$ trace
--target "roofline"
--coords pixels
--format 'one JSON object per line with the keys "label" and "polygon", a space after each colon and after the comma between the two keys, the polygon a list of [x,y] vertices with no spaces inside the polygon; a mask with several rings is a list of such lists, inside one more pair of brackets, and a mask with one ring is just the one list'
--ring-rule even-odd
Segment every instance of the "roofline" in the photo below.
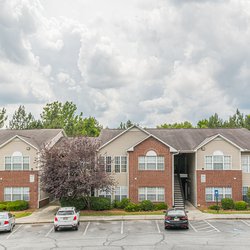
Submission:
{"label": "roofline", "polygon": [[[51,138],[53,139],[48,140],[50,141],[46,143],[48,144],[44,144],[45,149],[46,148],[50,146],[52,140],[55,138],[62,132],[63,136],[66,137],[67,137],[66,133],[65,133],[64,129],[60,129],[60,131],[53,137]],[[54,145],[59,141],[57,140]],[[60,138],[59,139],[60,141]]]}
{"label": "roofline", "polygon": [[1,148],[10,142],[15,138],[18,138],[32,147],[37,150],[39,149],[32,144],[27,141],[20,136],[18,135],[16,135],[10,138],[10,139],[6,141],[2,144],[0,145],[0,149]]}
{"label": "roofline", "polygon": [[168,144],[163,141],[157,137],[151,134],[148,135],[148,136],[139,142],[134,145],[128,149],[126,150],[129,151],[134,151],[134,147],[135,147],[140,144],[144,141],[151,137],[152,137],[157,140],[161,142],[163,144],[170,148],[170,152],[178,152],[178,150],[177,150]]}
{"label": "roofline", "polygon": [[124,134],[128,131],[131,130],[131,129],[136,127],[137,128],[148,135],[152,135],[150,133],[140,127],[136,125],[134,125],[130,127],[125,130],[124,131],[120,133],[116,136],[104,144],[100,147],[99,147],[98,151],[99,150],[103,148],[118,138]]}
{"label": "roofline", "polygon": [[246,151],[238,145],[233,142],[224,136],[220,134],[217,134],[213,136],[208,139],[208,137],[203,140],[203,142],[198,145],[194,150],[195,151],[196,151],[203,146],[207,144],[216,138],[219,137],[223,138],[225,140],[231,144],[236,147],[241,151]]}

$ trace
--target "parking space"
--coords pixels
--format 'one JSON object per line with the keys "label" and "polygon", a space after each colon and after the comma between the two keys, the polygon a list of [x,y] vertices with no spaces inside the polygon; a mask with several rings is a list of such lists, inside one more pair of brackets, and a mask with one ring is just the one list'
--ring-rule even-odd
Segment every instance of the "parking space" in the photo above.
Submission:
{"label": "parking space", "polygon": [[220,230],[212,224],[214,223],[210,221],[211,222],[204,220],[200,220],[202,221],[190,221],[189,224],[190,228],[196,232],[207,232],[205,233],[214,232],[220,232]]}

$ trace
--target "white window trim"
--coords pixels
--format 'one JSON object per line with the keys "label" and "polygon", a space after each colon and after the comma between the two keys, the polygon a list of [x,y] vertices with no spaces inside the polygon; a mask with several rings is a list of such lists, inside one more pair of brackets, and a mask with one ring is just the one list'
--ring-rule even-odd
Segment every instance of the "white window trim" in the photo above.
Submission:
{"label": "white window trim", "polygon": [[[243,173],[250,173],[250,155],[241,155],[241,169]],[[243,168],[242,157],[247,157],[247,171],[243,171]]]}
{"label": "white window trim", "polygon": [[[139,187],[138,190],[138,201],[142,201],[144,200],[140,200],[139,196],[140,198],[140,188],[144,188],[145,190],[145,200],[148,200],[148,188],[155,188],[155,190],[156,200],[151,202],[165,202],[165,189],[164,187]],[[159,199],[158,195],[164,195],[164,199],[163,200],[159,200]],[[159,193],[159,189],[163,189],[164,193],[164,194],[162,194],[160,191]]]}
{"label": "white window trim", "polygon": [[[13,154],[11,155],[5,155],[4,158],[4,167],[5,171],[29,171],[31,169],[30,160],[30,156],[26,155],[19,156],[22,157],[21,164],[21,169],[15,170],[17,169],[13,169],[13,157],[17,155],[13,155]],[[30,169],[23,169],[23,167],[24,157],[28,157],[29,161],[28,160],[29,168]],[[11,159],[11,169],[6,169],[6,157],[10,157]]]}
{"label": "white window trim", "polygon": [[[232,187],[206,187],[205,190],[205,198],[206,202],[216,202],[215,193],[213,192],[217,189],[222,189],[223,193],[222,194],[222,199],[226,197],[224,196],[229,193],[226,193],[226,189],[229,188],[231,189],[231,199],[232,197]],[[206,190],[207,188],[211,188],[212,190],[212,200],[207,200],[206,197],[207,193]],[[219,195],[221,195],[220,192]]]}
{"label": "white window trim", "polygon": [[[115,190],[114,191],[114,199],[117,200],[115,199],[117,195],[118,197],[119,195],[119,201],[123,200],[122,199],[122,196],[125,196],[125,194],[127,199],[128,197],[128,186],[116,186]],[[122,189],[126,188],[124,189],[126,189],[126,193],[122,193]],[[116,193],[116,189],[118,189],[119,187],[119,194]]]}
{"label": "white window trim", "polygon": [[[223,158],[223,163],[222,161],[223,167],[221,170],[232,170],[232,156],[230,155],[205,155],[204,158],[204,164],[205,170],[213,170],[217,171],[220,169],[214,169],[214,157],[217,156],[222,156]],[[211,161],[212,167],[212,169],[207,169],[207,166],[206,157],[212,157],[212,163]],[[228,169],[225,169],[225,157],[230,157],[230,164]]]}
{"label": "white window trim", "polygon": [[[117,155],[119,156],[115,156],[114,159],[114,169],[115,173],[123,173],[127,173],[128,169],[128,159],[126,155]],[[126,172],[122,171],[122,160],[121,162],[122,157],[126,158],[126,171],[124,171]],[[119,172],[116,171],[116,165],[117,165],[116,162],[116,157],[119,158],[119,166]]]}
{"label": "white window trim", "polygon": [[[165,160],[164,156],[158,155],[160,156],[151,156],[143,155],[145,156],[141,155],[143,156],[138,156],[138,170],[141,171],[164,171],[165,169]],[[154,169],[148,169],[148,161],[146,159],[149,157],[155,157],[156,159],[156,168]],[[144,161],[145,169],[140,169],[140,158],[143,157],[144,159]],[[163,169],[159,169],[158,167],[158,163],[163,163]],[[163,162],[158,162],[158,160],[160,157],[163,158]]]}
{"label": "white window trim", "polygon": [[30,191],[30,187],[4,187],[4,201],[6,201],[5,198],[5,188],[10,188],[11,190],[11,194],[10,192],[11,198],[10,202],[11,201],[13,201],[13,188],[20,188],[21,190],[21,200],[25,200],[23,199],[24,195],[24,188],[28,188],[29,192],[28,194],[29,194],[28,198],[29,196],[29,199],[26,201],[30,201]]}

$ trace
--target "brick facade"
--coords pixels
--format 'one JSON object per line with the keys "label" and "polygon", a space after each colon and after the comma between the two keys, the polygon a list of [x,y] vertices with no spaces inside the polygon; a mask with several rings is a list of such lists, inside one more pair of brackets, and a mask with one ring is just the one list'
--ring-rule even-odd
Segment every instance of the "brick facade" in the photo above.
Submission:
{"label": "brick facade", "polygon": [[[197,173],[197,205],[199,204],[203,207],[207,207],[213,204],[213,202],[206,202],[205,192],[205,188],[208,187],[231,187],[232,189],[232,196],[233,200],[237,201],[242,200],[242,171],[240,170],[198,170]],[[206,178],[206,182],[202,183],[201,182],[201,174],[205,174]]]}
{"label": "brick facade", "polygon": [[[1,171],[0,174],[0,200],[4,201],[4,188],[7,187],[29,187],[30,189],[30,199],[29,204],[30,208],[37,208],[38,204],[38,172],[36,171]],[[34,175],[34,182],[30,182],[30,175]]]}
{"label": "brick facade", "polygon": [[[152,137],[150,137],[136,146],[132,152],[129,152],[129,197],[133,202],[138,203],[138,187],[165,187],[165,202],[170,206],[172,206],[172,156],[168,147],[159,141]],[[139,170],[138,165],[138,156],[145,156],[149,150],[155,151],[158,156],[164,156],[164,163],[165,169],[161,171],[157,170]]]}

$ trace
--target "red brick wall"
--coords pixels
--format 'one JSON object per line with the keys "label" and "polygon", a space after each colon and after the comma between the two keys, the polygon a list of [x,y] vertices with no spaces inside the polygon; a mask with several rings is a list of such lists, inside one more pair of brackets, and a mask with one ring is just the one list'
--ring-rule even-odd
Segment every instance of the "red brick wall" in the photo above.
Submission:
{"label": "red brick wall", "polygon": [[[4,201],[4,188],[7,187],[29,187],[30,189],[30,199],[29,204],[31,208],[37,208],[38,192],[38,172],[36,171],[0,171],[0,182],[0,200]],[[35,178],[34,182],[30,183],[30,174],[34,175],[36,177]]]}
{"label": "red brick wall", "polygon": [[[242,171],[240,170],[205,170],[198,170],[197,173],[197,205],[199,204],[202,206],[209,206],[214,203],[210,202],[206,202],[205,195],[205,188],[208,187],[231,187],[232,189],[232,197],[234,201],[242,200]],[[206,181],[205,183],[201,183],[201,174],[205,174],[206,176]]]}
{"label": "red brick wall", "polygon": [[[129,152],[129,197],[133,202],[138,203],[138,187],[165,187],[165,202],[170,206],[172,206],[172,157],[168,147],[162,143],[152,137],[150,137],[135,147],[133,152]],[[164,163],[165,167],[164,171],[154,170],[138,170],[138,156],[145,156],[150,149],[156,152],[158,156],[164,156]]]}

